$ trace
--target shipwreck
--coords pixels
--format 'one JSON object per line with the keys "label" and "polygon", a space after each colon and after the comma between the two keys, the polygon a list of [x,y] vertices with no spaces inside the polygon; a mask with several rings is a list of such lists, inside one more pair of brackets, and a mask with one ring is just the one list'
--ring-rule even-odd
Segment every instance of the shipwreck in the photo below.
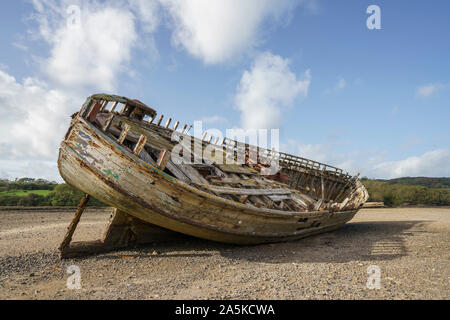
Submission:
{"label": "shipwreck", "polygon": [[[97,94],[88,98],[78,113],[74,115],[69,128],[60,148],[58,168],[65,182],[87,194],[81,201],[75,216],[59,249],[62,259],[103,252],[156,241],[179,233],[218,242],[234,244],[257,244],[290,241],[317,234],[334,230],[351,220],[368,199],[367,191],[358,179],[359,175],[352,176],[338,168],[300,157],[260,148],[226,138],[220,140],[204,135],[202,139],[190,136],[187,132],[189,127],[157,115],[156,111],[139,101],[113,95]],[[115,208],[103,239],[93,242],[72,242],[73,235],[91,196]],[[278,165],[278,172],[268,175],[265,171],[275,160]],[[174,160],[174,153],[192,161],[182,163]],[[244,154],[244,161],[240,163],[236,161],[240,154]],[[251,162],[250,154],[257,154]],[[191,144],[198,147],[190,148]]]}

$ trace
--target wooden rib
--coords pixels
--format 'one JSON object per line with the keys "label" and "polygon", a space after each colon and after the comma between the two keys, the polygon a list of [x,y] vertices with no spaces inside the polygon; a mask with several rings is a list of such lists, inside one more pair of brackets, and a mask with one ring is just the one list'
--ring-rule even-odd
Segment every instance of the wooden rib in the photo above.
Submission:
{"label": "wooden rib", "polygon": [[178,121],[177,121],[174,126],[173,129],[175,132],[177,130],[180,122]]}
{"label": "wooden rib", "polygon": [[123,129],[117,141],[118,141],[119,144],[122,144],[125,140],[131,128],[131,126],[127,124],[125,124]]}
{"label": "wooden rib", "polygon": [[166,167],[168,162],[169,162],[171,155],[170,151],[169,151],[165,149],[161,151],[156,164],[157,164],[157,166],[160,170],[164,170]]}
{"label": "wooden rib", "polygon": [[169,118],[165,126],[165,128],[169,128],[170,125],[172,121],[172,118]]}
{"label": "wooden rib", "polygon": [[186,123],[183,127],[182,132],[181,130],[182,134],[184,134],[188,126]]}
{"label": "wooden rib", "polygon": [[201,140],[204,141],[207,135],[207,134],[206,130],[203,135]]}
{"label": "wooden rib", "polygon": [[110,111],[112,114],[114,112],[119,102],[117,101],[116,101]]}
{"label": "wooden rib", "polygon": [[147,142],[147,137],[145,135],[141,135],[138,142],[135,147],[133,151],[135,154],[140,155],[144,148]]}
{"label": "wooden rib", "polygon": [[164,115],[160,115],[160,117],[157,122],[156,125],[159,126],[160,126],[164,117]]}
{"label": "wooden rib", "polygon": [[102,129],[104,132],[108,131],[109,127],[110,127],[112,122],[114,118],[114,114],[110,114],[107,120],[106,120],[104,125]]}

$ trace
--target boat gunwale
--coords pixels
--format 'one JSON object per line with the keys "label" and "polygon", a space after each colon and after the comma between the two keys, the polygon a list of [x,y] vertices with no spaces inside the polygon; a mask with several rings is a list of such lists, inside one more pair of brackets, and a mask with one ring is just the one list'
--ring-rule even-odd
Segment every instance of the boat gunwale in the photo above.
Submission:
{"label": "boat gunwale", "polygon": [[[194,193],[198,196],[209,199],[210,201],[224,205],[231,206],[240,211],[245,211],[246,214],[257,216],[264,216],[274,218],[292,219],[293,218],[321,218],[327,215],[345,213],[354,211],[354,210],[338,211],[330,212],[329,210],[304,212],[300,211],[286,211],[264,208],[258,208],[232,201],[204,191],[190,185],[170,175],[163,172],[140,158],[121,146],[115,141],[99,129],[93,124],[78,116],[71,125],[72,131],[76,123],[74,122],[78,121],[93,131],[93,133],[107,141],[110,148],[115,149],[116,153],[121,153],[128,158],[128,160],[136,164],[147,172],[151,176],[155,176],[156,173],[159,178],[163,178],[167,182],[177,188],[181,191]],[[294,193],[301,193],[288,187],[288,189]]]}

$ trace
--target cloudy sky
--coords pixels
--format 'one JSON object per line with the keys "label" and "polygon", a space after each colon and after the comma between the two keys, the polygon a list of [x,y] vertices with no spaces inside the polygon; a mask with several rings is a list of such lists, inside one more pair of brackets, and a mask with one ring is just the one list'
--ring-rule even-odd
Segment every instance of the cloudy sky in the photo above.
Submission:
{"label": "cloudy sky", "polygon": [[[205,128],[280,128],[281,150],[327,163],[374,178],[391,178],[405,176],[450,176],[450,18],[450,2],[446,0],[425,1],[337,0],[184,0],[119,0],[115,1],[71,0],[67,1],[39,0],[18,1],[6,0],[0,3],[0,178],[41,177],[61,181],[56,166],[58,147],[68,126],[70,115],[79,110],[87,95],[100,92],[114,93],[143,101],[161,113],[187,123],[203,119]],[[366,9],[374,3],[381,8],[381,30],[368,30]]]}

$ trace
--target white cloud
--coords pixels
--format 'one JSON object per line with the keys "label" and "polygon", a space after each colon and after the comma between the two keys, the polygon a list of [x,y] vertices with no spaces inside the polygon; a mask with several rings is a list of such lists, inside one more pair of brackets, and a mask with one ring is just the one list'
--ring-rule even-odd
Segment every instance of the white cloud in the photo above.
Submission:
{"label": "white cloud", "polygon": [[394,179],[395,178],[413,176],[440,177],[446,177],[450,176],[450,150],[445,149],[438,150],[427,152],[422,155],[408,158],[403,160],[383,162],[374,166],[372,170],[372,175],[378,177]]}
{"label": "white cloud", "polygon": [[[0,70],[0,115],[1,119],[0,136],[0,143],[2,154],[1,158],[18,159],[44,159],[48,160],[53,158],[69,122],[72,110],[73,100],[66,94],[58,90],[49,90],[46,84],[33,78],[24,79],[22,83],[17,82],[15,78]],[[82,101],[78,101],[81,107]]]}
{"label": "white cloud", "polygon": [[286,20],[286,15],[298,4],[304,1],[298,0],[229,0],[225,1],[219,0],[214,1],[210,0],[185,1],[181,0],[159,0],[171,18],[171,24],[174,29],[173,41],[176,46],[183,48],[192,55],[203,60],[207,64],[212,64],[224,62],[247,50],[254,48],[261,40],[260,31],[263,21],[279,21]]}
{"label": "white cloud", "polygon": [[51,1],[40,1],[35,0],[34,4],[37,11],[35,18],[39,25],[40,34],[51,46],[50,56],[42,63],[42,68],[49,78],[53,80],[58,84],[70,87],[89,87],[104,91],[111,91],[115,86],[116,74],[124,69],[131,56],[131,50],[137,40],[137,34],[135,29],[134,16],[131,11],[117,5],[99,5],[94,2],[85,1],[79,2],[81,15],[79,24],[72,25],[67,23],[70,16],[66,11],[72,2],[64,1],[60,3]]}
{"label": "white cloud", "polygon": [[333,88],[330,88],[325,91],[325,94],[329,94],[336,93],[342,90],[347,86],[347,81],[343,78],[339,78],[337,82]]}
{"label": "white cloud", "polygon": [[303,144],[295,140],[289,140],[287,144],[281,146],[285,151],[301,157],[331,165],[347,171],[354,175],[359,172],[363,176],[367,176],[370,178],[387,179],[391,179],[403,177],[416,177],[420,176],[431,177],[450,177],[450,149],[441,149],[427,152],[423,154],[396,161],[386,161],[387,152],[378,149],[361,151],[344,151],[336,150],[334,144]]}
{"label": "white cloud", "polygon": [[227,119],[223,118],[225,117],[217,116],[213,116],[209,117],[205,117],[200,120],[206,124],[213,124],[227,122]]}
{"label": "white cloud", "polygon": [[291,105],[298,96],[307,97],[311,80],[310,69],[305,72],[302,80],[297,80],[297,76],[289,69],[289,60],[267,52],[258,56],[249,71],[245,71],[239,84],[235,98],[235,105],[241,112],[241,116],[242,126],[247,129],[262,129],[279,128],[281,121],[282,107]]}
{"label": "white cloud", "polygon": [[435,84],[431,84],[422,86],[417,89],[416,94],[418,96],[423,98],[427,98],[432,96],[436,94],[439,91],[444,90],[450,88],[450,85],[446,85],[441,83],[437,83]]}
{"label": "white cloud", "polygon": [[159,0],[129,0],[130,5],[131,9],[135,12],[139,19],[145,32],[152,33],[156,31],[159,26],[161,22],[160,16],[161,16]]}
{"label": "white cloud", "polygon": [[[37,30],[29,30],[35,40],[44,39],[50,46],[48,56],[37,60],[43,72],[40,77],[29,77],[19,81],[5,71],[6,67],[0,70],[0,154],[1,174],[10,178],[25,176],[54,178],[58,176],[56,164],[59,143],[62,139],[70,121],[70,115],[79,110],[87,95],[96,91],[111,91],[115,89],[117,77],[123,72],[129,72],[128,65],[132,51],[138,45],[136,28],[137,20],[131,9],[139,10],[139,18],[145,31],[150,32],[157,27],[157,22],[152,20],[150,4],[139,1],[126,2],[121,0],[104,3],[99,3],[95,1],[69,0],[60,1],[46,0],[32,0],[36,12],[31,16],[37,23]],[[68,26],[67,22],[68,14],[66,10],[72,3],[81,7],[81,23],[78,27]]]}
{"label": "white cloud", "polygon": [[428,97],[434,94],[437,90],[437,86],[435,85],[429,85],[418,88],[417,92],[417,96],[418,95],[422,97]]}

